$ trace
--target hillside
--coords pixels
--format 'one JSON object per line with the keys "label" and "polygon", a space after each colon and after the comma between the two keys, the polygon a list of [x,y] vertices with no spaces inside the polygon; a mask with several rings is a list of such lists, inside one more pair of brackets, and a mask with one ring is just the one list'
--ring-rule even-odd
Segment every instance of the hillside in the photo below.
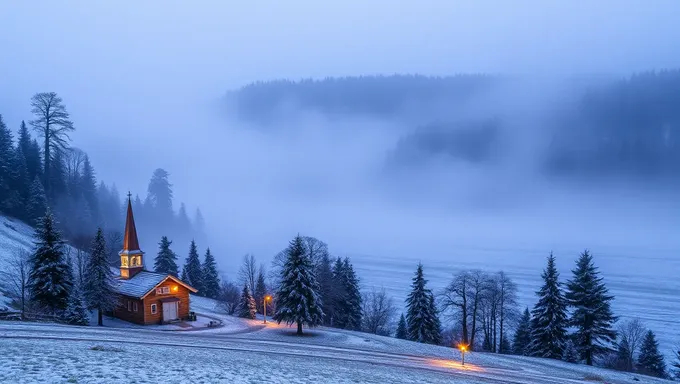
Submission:
{"label": "hillside", "polygon": [[[464,75],[444,77],[408,76],[403,75],[332,78],[317,80],[256,82],[227,94],[228,110],[239,120],[271,129],[291,129],[295,120],[308,113],[332,119],[367,119],[394,126],[394,131],[402,137],[388,158],[401,166],[421,163],[425,160],[444,157],[452,162],[476,163],[502,162],[529,149],[536,153],[542,173],[552,176],[585,179],[595,182],[603,178],[629,178],[651,181],[680,181],[680,107],[680,70],[636,74],[626,78],[588,79],[545,79],[529,76],[518,78],[477,75]],[[354,124],[360,130],[363,124]]]}
{"label": "hillside", "polygon": [[0,343],[5,359],[0,367],[0,381],[17,380],[21,381],[46,380],[51,382],[108,383],[130,382],[121,366],[135,366],[135,383],[173,382],[223,382],[306,383],[313,382],[336,383],[513,383],[522,384],[605,383],[620,384],[637,382],[661,383],[665,381],[643,376],[543,359],[481,353],[468,353],[462,366],[460,353],[455,349],[429,345],[368,334],[325,328],[306,330],[306,337],[294,337],[292,328],[269,322],[264,327],[261,323],[222,315],[231,323],[241,323],[241,327],[220,328],[203,331],[174,332],[134,329],[122,329],[0,322]]}

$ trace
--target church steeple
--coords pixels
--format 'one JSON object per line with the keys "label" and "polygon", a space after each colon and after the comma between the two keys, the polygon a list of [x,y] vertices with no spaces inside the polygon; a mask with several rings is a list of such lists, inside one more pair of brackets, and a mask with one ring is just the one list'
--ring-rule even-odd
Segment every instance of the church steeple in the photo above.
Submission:
{"label": "church steeple", "polygon": [[128,202],[127,213],[123,243],[123,248],[119,253],[121,258],[120,273],[121,277],[125,279],[132,278],[135,274],[144,269],[143,254],[145,253],[140,250],[134,218],[132,209],[131,198],[131,193],[128,193]]}

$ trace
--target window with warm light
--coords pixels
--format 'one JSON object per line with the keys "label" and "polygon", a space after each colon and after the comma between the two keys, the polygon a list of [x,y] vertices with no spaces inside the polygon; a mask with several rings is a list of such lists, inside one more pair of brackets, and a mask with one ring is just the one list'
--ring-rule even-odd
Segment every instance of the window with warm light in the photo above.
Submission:
{"label": "window with warm light", "polygon": [[121,266],[128,266],[128,258],[127,256],[123,256],[122,258],[121,256]]}

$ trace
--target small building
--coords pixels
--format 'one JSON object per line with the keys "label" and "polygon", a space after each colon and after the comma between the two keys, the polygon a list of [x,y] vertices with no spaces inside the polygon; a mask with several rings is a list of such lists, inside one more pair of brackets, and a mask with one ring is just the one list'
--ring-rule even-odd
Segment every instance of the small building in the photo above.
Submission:
{"label": "small building", "polygon": [[123,249],[119,252],[120,258],[120,274],[117,278],[115,286],[120,298],[119,304],[113,312],[113,316],[134,323],[146,325],[153,324],[163,324],[181,320],[189,317],[190,300],[190,293],[197,293],[196,289],[183,282],[178,278],[171,275],[153,272],[145,270],[144,253],[140,250],[130,197],[128,194],[128,203],[123,245]]}

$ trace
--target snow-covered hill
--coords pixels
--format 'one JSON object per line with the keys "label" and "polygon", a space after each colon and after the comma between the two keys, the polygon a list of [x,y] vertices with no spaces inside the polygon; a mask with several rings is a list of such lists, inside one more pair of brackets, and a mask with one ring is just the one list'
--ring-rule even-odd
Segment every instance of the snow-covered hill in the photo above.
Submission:
{"label": "snow-covered hill", "polygon": [[[238,326],[201,331],[171,332],[154,330],[87,327],[9,322],[0,322],[0,350],[4,351],[0,371],[0,381],[27,382],[125,383],[131,381],[131,371],[137,383],[182,382],[211,383],[505,383],[528,384],[601,383],[662,383],[666,381],[631,374],[543,359],[481,353],[469,353],[463,366],[458,350],[361,333],[324,328],[307,330],[304,337],[294,336],[295,328],[268,322],[266,326],[261,321],[245,320],[222,315]],[[135,367],[130,371],[119,367]]]}
{"label": "snow-covered hill", "polygon": [[[0,270],[6,271],[9,267],[9,262],[12,256],[20,250],[31,252],[34,246],[34,240],[33,238],[35,230],[30,226],[19,220],[0,215]],[[5,295],[7,288],[1,278],[0,281],[0,306],[8,305],[9,301]],[[67,250],[75,255],[75,250],[68,245]]]}

